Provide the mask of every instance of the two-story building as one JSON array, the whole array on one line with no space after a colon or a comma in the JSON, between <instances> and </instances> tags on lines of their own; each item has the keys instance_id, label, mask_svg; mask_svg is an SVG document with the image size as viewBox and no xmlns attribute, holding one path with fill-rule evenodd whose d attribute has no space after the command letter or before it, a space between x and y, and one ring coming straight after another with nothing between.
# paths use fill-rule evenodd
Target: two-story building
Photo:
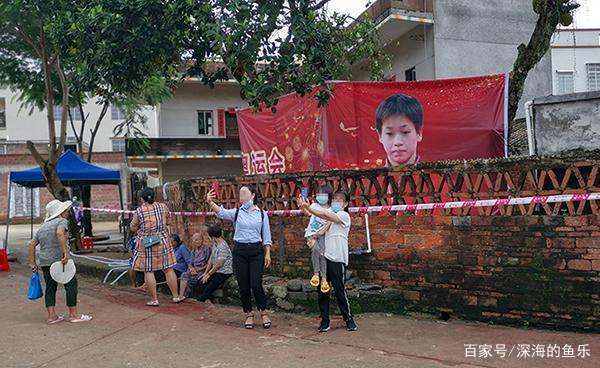
<instances>
[{"instance_id":1,"label":"two-story building","mask_svg":"<svg viewBox=\"0 0 600 368\"><path fill-rule=\"evenodd\" d=\"M213 89L205 85L200 81L192 78L184 81L174 92L172 98L156 106L157 135L150 137L150 149L143 153L136 152L132 149L127 149L127 160L131 167L155 169L162 183L173 181L183 178L242 174L240 145L235 110L248 105L241 99L238 83L232 80L216 83Z\"/></svg>"},{"instance_id":2,"label":"two-story building","mask_svg":"<svg viewBox=\"0 0 600 368\"><path fill-rule=\"evenodd\" d=\"M376 0L359 18L369 16L376 23L385 52L390 56L391 70L386 76L387 80L404 81L439 79L505 73L510 72L516 58L519 44L528 42L536 23L537 15L533 12L531 0L503 1L473 0ZM552 93L552 78L550 52L536 66L528 76L522 101L527 101L535 97ZM368 74L366 61L354 67L353 77L357 80L368 80ZM524 116L522 103L517 116Z\"/></svg>"},{"instance_id":3,"label":"two-story building","mask_svg":"<svg viewBox=\"0 0 600 368\"><path fill-rule=\"evenodd\" d=\"M590 29L560 29L554 36L551 47L553 82L553 94L557 95L580 92L595 91L600 90L600 28Z\"/></svg>"}]
</instances>

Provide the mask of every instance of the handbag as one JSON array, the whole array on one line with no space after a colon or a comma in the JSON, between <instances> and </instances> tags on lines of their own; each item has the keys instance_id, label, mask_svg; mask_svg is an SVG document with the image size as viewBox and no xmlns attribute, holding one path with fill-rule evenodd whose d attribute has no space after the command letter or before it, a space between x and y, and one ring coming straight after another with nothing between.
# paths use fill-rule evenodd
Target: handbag
<instances>
[{"instance_id":1,"label":"handbag","mask_svg":"<svg viewBox=\"0 0 600 368\"><path fill-rule=\"evenodd\" d=\"M43 294L40 278L38 272L33 272L30 281L27 296L29 300L35 300L40 298L44 295Z\"/></svg>"},{"instance_id":2,"label":"handbag","mask_svg":"<svg viewBox=\"0 0 600 368\"><path fill-rule=\"evenodd\" d=\"M161 241L161 239L159 235L150 235L142 238L142 243L145 248L149 248L160 243Z\"/></svg>"}]
</instances>

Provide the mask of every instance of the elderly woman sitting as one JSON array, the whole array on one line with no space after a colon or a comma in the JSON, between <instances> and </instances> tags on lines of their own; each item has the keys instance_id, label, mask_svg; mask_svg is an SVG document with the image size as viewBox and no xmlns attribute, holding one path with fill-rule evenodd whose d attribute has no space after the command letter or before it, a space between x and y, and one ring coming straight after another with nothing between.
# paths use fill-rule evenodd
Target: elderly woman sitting
<instances>
[{"instance_id":1,"label":"elderly woman sitting","mask_svg":"<svg viewBox=\"0 0 600 368\"><path fill-rule=\"evenodd\" d=\"M190 290L190 286L196 285L200 281L204 274L211 254L211 243L205 230L201 233L195 233L192 237L190 250L192 254L191 261L188 265L188 269L181 275L179 292L179 296L173 300L177 303L185 300Z\"/></svg>"}]
</instances>

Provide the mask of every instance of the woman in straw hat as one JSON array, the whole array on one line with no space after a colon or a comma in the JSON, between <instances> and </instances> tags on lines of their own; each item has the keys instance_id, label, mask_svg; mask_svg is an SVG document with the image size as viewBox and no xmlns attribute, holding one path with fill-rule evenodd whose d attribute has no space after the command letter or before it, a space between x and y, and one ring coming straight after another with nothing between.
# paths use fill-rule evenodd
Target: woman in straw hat
<instances>
[{"instance_id":1,"label":"woman in straw hat","mask_svg":"<svg viewBox=\"0 0 600 368\"><path fill-rule=\"evenodd\" d=\"M169 211L165 203L154 202L155 194L153 189L146 187L141 192L143 204L136 210L130 226L131 231L136 234L136 250L133 262L133 271L144 272L146 289L151 296L151 300L145 304L155 307L159 305L154 272L163 271L174 302L178 300L177 277L173 269L177 259L170 244L170 234L168 224Z\"/></svg>"},{"instance_id":2,"label":"woman in straw hat","mask_svg":"<svg viewBox=\"0 0 600 368\"><path fill-rule=\"evenodd\" d=\"M64 317L57 315L55 309L56 294L58 285L57 281L52 277L50 269L52 264L56 262L61 262L63 266L67 264L69 260L68 231L68 219L72 203L71 201L62 202L58 200L53 200L46 205L46 216L43 224L29 244L29 262L33 271L36 272L41 268L45 281L45 303L48 313L47 324L54 324L63 321ZM64 284L69 315L67 319L70 322L86 322L92 320L91 316L83 314L80 315L77 310L77 296L78 290L76 277L73 275L71 279ZM40 245L39 259L36 262L36 254L35 249L38 244Z\"/></svg>"}]
</instances>

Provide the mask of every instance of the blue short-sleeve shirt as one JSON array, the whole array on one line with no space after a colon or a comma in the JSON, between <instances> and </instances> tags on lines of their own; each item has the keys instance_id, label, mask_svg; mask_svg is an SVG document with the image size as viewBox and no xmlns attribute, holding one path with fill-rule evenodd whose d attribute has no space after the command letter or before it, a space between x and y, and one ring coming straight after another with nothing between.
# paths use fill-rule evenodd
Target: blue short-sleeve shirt
<instances>
[{"instance_id":1,"label":"blue short-sleeve shirt","mask_svg":"<svg viewBox=\"0 0 600 368\"><path fill-rule=\"evenodd\" d=\"M262 210L258 209L246 210L240 208L238 214L237 220L234 225L235 229L234 234L234 241L240 243L261 243L266 246L272 245L271 234L268 215L265 211L264 218L260 215ZM237 209L224 209L222 206L217 216L224 220L235 221L235 216Z\"/></svg>"}]
</instances>

